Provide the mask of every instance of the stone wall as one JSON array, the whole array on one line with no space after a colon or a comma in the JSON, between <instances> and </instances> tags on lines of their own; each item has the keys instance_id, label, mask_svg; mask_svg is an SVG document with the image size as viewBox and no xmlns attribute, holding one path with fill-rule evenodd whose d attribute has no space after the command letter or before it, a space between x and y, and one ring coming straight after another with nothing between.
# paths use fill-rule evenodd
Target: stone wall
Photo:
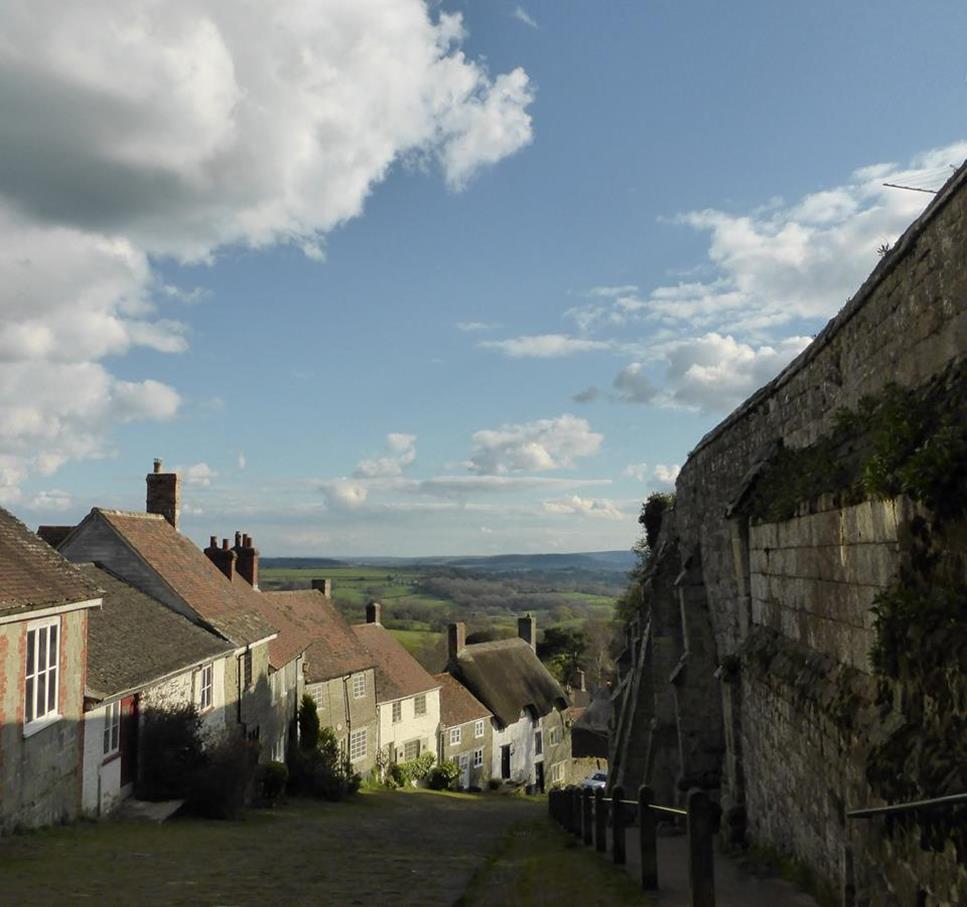
<instances>
[{"instance_id":1,"label":"stone wall","mask_svg":"<svg viewBox=\"0 0 967 907\"><path fill-rule=\"evenodd\" d=\"M905 691L889 690L870 674L869 651L874 636L870 606L877 591L892 583L905 556L912 513L903 502L843 505L829 496L802 502L796 517L781 523L752 525L737 505L777 446L804 448L831 434L838 409L855 410L863 397L881 393L890 381L914 389L964 359L967 343L967 170L961 168L842 310L795 362L700 441L679 474L674 514L664 522L623 666L613 744L615 777L627 787L645 781L664 793L698 783L722 802L726 837L780 850L805 864L834 889L856 882L858 904L967 904L967 879L950 846L924 850L914 829L847 821L846 807L883 803L867 781L864 767L871 745L903 717ZM674 693L677 753L655 733L669 724L667 695ZM677 649L682 657L669 676L668 661Z\"/></svg>"},{"instance_id":2,"label":"stone wall","mask_svg":"<svg viewBox=\"0 0 967 907\"><path fill-rule=\"evenodd\" d=\"M0 625L0 654L8 653L0 662L0 771L0 834L17 828L47 825L75 818L80 813L83 754L83 693L86 677L87 613L83 609L59 615L59 640L58 717L38 731L24 735L24 680L27 621Z\"/></svg>"}]
</instances>

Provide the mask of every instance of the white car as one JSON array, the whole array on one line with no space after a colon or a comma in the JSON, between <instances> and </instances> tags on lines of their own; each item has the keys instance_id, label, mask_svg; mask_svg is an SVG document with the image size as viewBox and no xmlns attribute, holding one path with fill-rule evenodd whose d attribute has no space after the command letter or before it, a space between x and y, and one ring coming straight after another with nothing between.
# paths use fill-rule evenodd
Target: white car
<instances>
[{"instance_id":1,"label":"white car","mask_svg":"<svg viewBox=\"0 0 967 907\"><path fill-rule=\"evenodd\" d=\"M583 789L588 789L592 790L601 789L605 789L607 784L607 772L595 772L583 780L579 786Z\"/></svg>"}]
</instances>

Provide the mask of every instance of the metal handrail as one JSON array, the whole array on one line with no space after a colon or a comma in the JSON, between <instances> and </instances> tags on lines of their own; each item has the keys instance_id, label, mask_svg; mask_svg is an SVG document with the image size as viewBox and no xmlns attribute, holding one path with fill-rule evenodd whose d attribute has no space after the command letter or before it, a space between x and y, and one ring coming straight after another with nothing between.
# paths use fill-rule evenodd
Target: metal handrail
<instances>
[{"instance_id":1,"label":"metal handrail","mask_svg":"<svg viewBox=\"0 0 967 907\"><path fill-rule=\"evenodd\" d=\"M967 804L967 793L949 795L937 798L892 805L883 807L874 807L859 809L847 810L846 817L850 819L859 818L867 818L878 815L897 814L925 809L949 806L960 804Z\"/></svg>"},{"instance_id":2,"label":"metal handrail","mask_svg":"<svg viewBox=\"0 0 967 907\"><path fill-rule=\"evenodd\" d=\"M648 807L654 810L683 816L687 816L687 810L666 806L649 803ZM627 800L623 799L616 802L627 805L637 807L640 803L636 800ZM615 802L612 798L603 797L602 802Z\"/></svg>"}]
</instances>

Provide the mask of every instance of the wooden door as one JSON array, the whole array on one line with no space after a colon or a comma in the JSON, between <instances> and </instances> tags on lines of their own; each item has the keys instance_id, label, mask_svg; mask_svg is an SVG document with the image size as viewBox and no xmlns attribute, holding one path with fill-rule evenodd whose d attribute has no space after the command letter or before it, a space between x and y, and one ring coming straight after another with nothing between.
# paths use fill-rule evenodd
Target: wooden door
<instances>
[{"instance_id":1,"label":"wooden door","mask_svg":"<svg viewBox=\"0 0 967 907\"><path fill-rule=\"evenodd\" d=\"M501 777L506 780L511 778L511 749L510 745L501 745Z\"/></svg>"}]
</instances>

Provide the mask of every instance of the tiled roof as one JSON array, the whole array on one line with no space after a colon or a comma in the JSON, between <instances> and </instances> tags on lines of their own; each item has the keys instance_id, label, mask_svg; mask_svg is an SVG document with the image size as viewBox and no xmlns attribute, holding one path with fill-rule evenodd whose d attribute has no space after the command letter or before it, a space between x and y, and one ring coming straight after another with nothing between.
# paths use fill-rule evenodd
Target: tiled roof
<instances>
[{"instance_id":1,"label":"tiled roof","mask_svg":"<svg viewBox=\"0 0 967 907\"><path fill-rule=\"evenodd\" d=\"M9 512L0 507L0 614L22 611L26 612L38 608L85 601L99 598L98 587Z\"/></svg>"},{"instance_id":2,"label":"tiled roof","mask_svg":"<svg viewBox=\"0 0 967 907\"><path fill-rule=\"evenodd\" d=\"M262 593L263 615L281 630L279 637L270 644L270 658L275 667L276 660L294 657L291 653L305 649L305 676L308 683L316 683L342 676L374 666L374 661L356 637L349 625L335 607L332 601L317 590L297 590Z\"/></svg>"},{"instance_id":3,"label":"tiled roof","mask_svg":"<svg viewBox=\"0 0 967 907\"><path fill-rule=\"evenodd\" d=\"M453 727L482 718L491 718L491 712L465 687L458 680L448 673L440 673L432 675L441 685L441 722L446 727Z\"/></svg>"},{"instance_id":4,"label":"tiled roof","mask_svg":"<svg viewBox=\"0 0 967 907\"><path fill-rule=\"evenodd\" d=\"M91 581L103 589L102 609L91 612L88 623L88 655L87 696L101 700L142 687L171 674L232 651L231 645L105 570L88 564L78 567Z\"/></svg>"},{"instance_id":5,"label":"tiled roof","mask_svg":"<svg viewBox=\"0 0 967 907\"><path fill-rule=\"evenodd\" d=\"M352 628L362 644L375 661L377 694L377 703L395 700L437 689L440 685L396 639L392 634L379 623L354 624Z\"/></svg>"},{"instance_id":6,"label":"tiled roof","mask_svg":"<svg viewBox=\"0 0 967 907\"><path fill-rule=\"evenodd\" d=\"M539 717L548 714L555 708L567 708L567 702L564 692L537 657L531 646L519 637L468 645L459 653L455 664L450 665L451 672L485 704L489 707L500 723L505 727L516 722L525 707Z\"/></svg>"},{"instance_id":7,"label":"tiled roof","mask_svg":"<svg viewBox=\"0 0 967 907\"><path fill-rule=\"evenodd\" d=\"M140 556L203 620L236 645L247 645L276 634L276 628L261 615L259 593L240 577L231 583L192 541L178 532L161 515L147 513L114 511L96 508L92 513L101 516Z\"/></svg>"}]
</instances>

